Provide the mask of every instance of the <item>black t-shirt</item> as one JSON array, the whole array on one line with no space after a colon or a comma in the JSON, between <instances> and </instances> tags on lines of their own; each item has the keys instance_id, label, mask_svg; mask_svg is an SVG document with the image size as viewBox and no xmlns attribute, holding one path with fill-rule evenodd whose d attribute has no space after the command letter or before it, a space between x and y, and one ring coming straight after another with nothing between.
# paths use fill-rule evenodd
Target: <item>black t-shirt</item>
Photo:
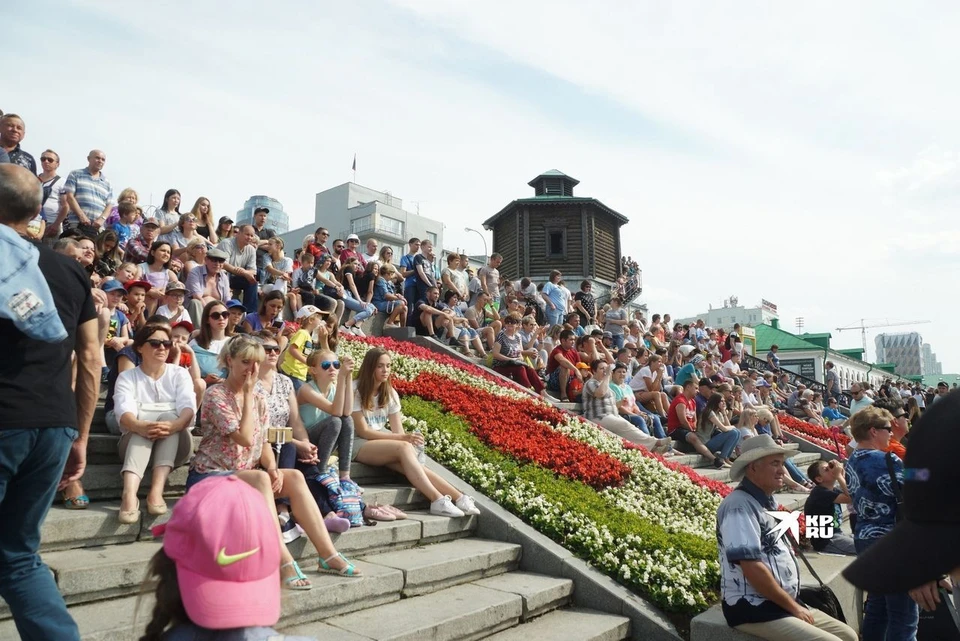
<instances>
[{"instance_id":1,"label":"black t-shirt","mask_svg":"<svg viewBox=\"0 0 960 641\"><path fill-rule=\"evenodd\" d=\"M832 516L834 520L834 532L840 532L841 512L840 505L834 502L841 493L839 489L826 489L817 485L811 492L804 505L804 514L809 515L821 515ZM816 551L820 551L828 545L830 539L816 538L811 538L810 542Z\"/></svg>"},{"instance_id":2,"label":"black t-shirt","mask_svg":"<svg viewBox=\"0 0 960 641\"><path fill-rule=\"evenodd\" d=\"M595 316L596 312L596 307L595 300L591 293L580 291L574 295L574 301L580 302L581 306L592 316ZM576 312L580 318L580 324L582 328L588 325L590 320L587 315L584 314L577 309Z\"/></svg>"},{"instance_id":3,"label":"black t-shirt","mask_svg":"<svg viewBox=\"0 0 960 641\"><path fill-rule=\"evenodd\" d=\"M77 427L77 408L72 386L71 356L74 351L77 331L80 325L96 317L88 276L77 261L56 253L48 247L36 244L39 250L39 266L50 287L53 299L68 335L67 339L55 344L32 339L18 330L10 320L0 318L0 429L27 429L55 427Z\"/></svg>"},{"instance_id":4,"label":"black t-shirt","mask_svg":"<svg viewBox=\"0 0 960 641\"><path fill-rule=\"evenodd\" d=\"M269 253L265 248L257 247L257 266L262 269L270 262ZM266 228L258 231L255 226L254 229L260 240L268 240L276 236L276 232L272 229Z\"/></svg>"},{"instance_id":5,"label":"black t-shirt","mask_svg":"<svg viewBox=\"0 0 960 641\"><path fill-rule=\"evenodd\" d=\"M119 374L118 363L122 355L133 363L134 367L138 367L141 363L142 357L137 353L132 345L128 345L116 353L114 360L108 375L107 384L107 394L104 406L105 411L111 411L114 406L114 397L115 387Z\"/></svg>"}]
</instances>

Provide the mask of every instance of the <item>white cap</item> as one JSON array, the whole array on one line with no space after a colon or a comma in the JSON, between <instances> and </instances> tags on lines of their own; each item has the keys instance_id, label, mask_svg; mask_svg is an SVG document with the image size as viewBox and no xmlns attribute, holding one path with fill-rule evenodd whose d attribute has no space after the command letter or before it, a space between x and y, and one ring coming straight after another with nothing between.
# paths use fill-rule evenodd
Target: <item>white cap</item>
<instances>
[{"instance_id":1,"label":"white cap","mask_svg":"<svg viewBox=\"0 0 960 641\"><path fill-rule=\"evenodd\" d=\"M360 239L359 238L356 234L350 234L346 239L346 241L355 240L359 242Z\"/></svg>"},{"instance_id":2,"label":"white cap","mask_svg":"<svg viewBox=\"0 0 960 641\"><path fill-rule=\"evenodd\" d=\"M324 314L324 312L317 307L312 305L305 305L297 312L296 317L297 320L301 320L307 318L316 314Z\"/></svg>"}]
</instances>

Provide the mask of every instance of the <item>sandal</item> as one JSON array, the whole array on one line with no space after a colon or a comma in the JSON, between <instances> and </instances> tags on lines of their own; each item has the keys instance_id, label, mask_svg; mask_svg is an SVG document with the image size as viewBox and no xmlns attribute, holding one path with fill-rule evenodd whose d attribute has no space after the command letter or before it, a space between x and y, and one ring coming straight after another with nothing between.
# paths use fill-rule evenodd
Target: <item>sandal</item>
<instances>
[{"instance_id":1,"label":"sandal","mask_svg":"<svg viewBox=\"0 0 960 641\"><path fill-rule=\"evenodd\" d=\"M318 558L318 567L317 572L322 573L333 574L353 578L362 576L361 571L345 558L342 554L338 552L326 559L322 559ZM338 570L329 566L328 562L338 557L348 564L343 568Z\"/></svg>"},{"instance_id":2,"label":"sandal","mask_svg":"<svg viewBox=\"0 0 960 641\"><path fill-rule=\"evenodd\" d=\"M89 505L90 501L88 495L82 494L75 497L63 497L63 505L66 509L73 510L85 510Z\"/></svg>"},{"instance_id":3,"label":"sandal","mask_svg":"<svg viewBox=\"0 0 960 641\"><path fill-rule=\"evenodd\" d=\"M297 562L295 560L280 566L281 572L284 568L292 566L296 574L283 580L285 588L289 590L302 591L309 590L313 587L308 578L303 573ZM306 581L306 585L295 585L293 584L298 581Z\"/></svg>"}]
</instances>

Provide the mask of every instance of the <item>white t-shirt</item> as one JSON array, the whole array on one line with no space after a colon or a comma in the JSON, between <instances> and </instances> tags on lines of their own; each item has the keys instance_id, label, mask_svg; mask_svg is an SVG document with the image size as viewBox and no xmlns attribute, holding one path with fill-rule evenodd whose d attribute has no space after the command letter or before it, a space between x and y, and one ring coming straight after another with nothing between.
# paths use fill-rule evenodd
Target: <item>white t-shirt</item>
<instances>
[{"instance_id":1,"label":"white t-shirt","mask_svg":"<svg viewBox=\"0 0 960 641\"><path fill-rule=\"evenodd\" d=\"M745 391L741 391L741 401L744 407L759 407L760 404L755 395L751 393L749 394Z\"/></svg>"},{"instance_id":2,"label":"white t-shirt","mask_svg":"<svg viewBox=\"0 0 960 641\"><path fill-rule=\"evenodd\" d=\"M41 214L48 225L54 223L60 208L60 198L62 189L66 181L65 177L59 177L51 188L49 197L45 201L41 210ZM54 179L41 184L45 187L49 185Z\"/></svg>"},{"instance_id":3,"label":"white t-shirt","mask_svg":"<svg viewBox=\"0 0 960 641\"><path fill-rule=\"evenodd\" d=\"M169 319L171 325L184 321L192 322L189 314L185 308L181 308L181 312L174 318L174 314L167 305L159 307L156 311L156 314L164 316Z\"/></svg>"},{"instance_id":4,"label":"white t-shirt","mask_svg":"<svg viewBox=\"0 0 960 641\"><path fill-rule=\"evenodd\" d=\"M401 412L400 400L395 390L393 391L390 400L385 407L378 407L379 401L379 395L375 396L373 400L373 410L363 410L360 397L359 390L355 390L353 412L362 411L367 424L371 430L386 431L390 431L389 422L389 415Z\"/></svg>"},{"instance_id":5,"label":"white t-shirt","mask_svg":"<svg viewBox=\"0 0 960 641\"><path fill-rule=\"evenodd\" d=\"M273 282L267 287L263 288L265 293L272 291L280 291L286 295L289 283L285 280L271 275L267 278ZM286 274L293 274L293 259L289 257L284 257L276 261L272 260L269 264L274 268Z\"/></svg>"},{"instance_id":6,"label":"white t-shirt","mask_svg":"<svg viewBox=\"0 0 960 641\"><path fill-rule=\"evenodd\" d=\"M654 374L649 366L644 366L630 381L630 387L635 391L648 391L644 377L650 378L652 380L655 376Z\"/></svg>"},{"instance_id":7,"label":"white t-shirt","mask_svg":"<svg viewBox=\"0 0 960 641\"><path fill-rule=\"evenodd\" d=\"M160 378L156 380L149 377L138 367L122 372L117 378L114 395L114 409L118 419L126 413L138 414L138 403L161 403L170 402L175 404L177 414L188 408L196 412L196 397L190 373L184 368L167 364Z\"/></svg>"},{"instance_id":8,"label":"white t-shirt","mask_svg":"<svg viewBox=\"0 0 960 641\"><path fill-rule=\"evenodd\" d=\"M723 365L721 369L722 374L726 378L734 378L739 375L741 371L739 365L731 360L727 360Z\"/></svg>"}]
</instances>

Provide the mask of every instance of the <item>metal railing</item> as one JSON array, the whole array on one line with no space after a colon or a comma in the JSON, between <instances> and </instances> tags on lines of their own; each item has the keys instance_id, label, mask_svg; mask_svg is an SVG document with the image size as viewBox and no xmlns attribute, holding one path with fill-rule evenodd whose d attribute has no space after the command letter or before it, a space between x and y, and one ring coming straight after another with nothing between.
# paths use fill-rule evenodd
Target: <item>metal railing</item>
<instances>
[{"instance_id":1,"label":"metal railing","mask_svg":"<svg viewBox=\"0 0 960 641\"><path fill-rule=\"evenodd\" d=\"M783 368L778 371L773 370L766 360L744 353L742 356L743 364L749 368L761 371L769 371L779 375L786 374L790 384L795 386L799 383L804 384L807 388L820 393L825 400L827 397L827 389L824 383ZM851 397L846 393L842 391L838 398L839 405L845 408L849 409Z\"/></svg>"}]
</instances>

